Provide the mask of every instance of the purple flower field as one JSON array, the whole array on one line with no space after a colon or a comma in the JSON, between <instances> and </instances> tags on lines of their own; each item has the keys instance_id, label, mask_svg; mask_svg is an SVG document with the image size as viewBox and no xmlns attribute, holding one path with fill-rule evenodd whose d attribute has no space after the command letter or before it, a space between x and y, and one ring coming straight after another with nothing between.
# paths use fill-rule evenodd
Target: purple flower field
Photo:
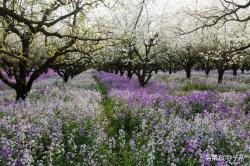
<instances>
[{"instance_id":1,"label":"purple flower field","mask_svg":"<svg viewBox=\"0 0 250 166\"><path fill-rule=\"evenodd\" d=\"M147 157L153 157L152 161L147 161L149 165L161 165L159 161L166 160L166 163L179 165L183 164L194 165L246 165L249 163L250 145L250 117L248 112L249 108L250 92L240 93L233 91L221 93L215 90L203 91L192 91L179 96L170 95L172 87L177 88L176 86L172 86L169 80L167 84L161 81L152 80L144 89L140 87L135 79L130 80L125 77L109 73L101 72L97 76L108 88L108 94L113 101L115 101L114 107L124 107L125 110L130 110L132 119L136 119L141 123L139 129L130 137L135 147L137 142L137 150L134 146L134 150L135 158L139 158L145 153L152 156ZM223 157L227 157L237 155L241 155L241 160L221 158L220 160L210 160L213 155ZM114 112L120 121L128 115L123 109ZM145 146L140 144L141 139L147 139Z\"/></svg>"},{"instance_id":2,"label":"purple flower field","mask_svg":"<svg viewBox=\"0 0 250 166\"><path fill-rule=\"evenodd\" d=\"M126 76L121 76L110 73L101 72L98 76L99 79L103 81L108 88L109 96L114 99L123 101L125 105L131 108L136 107L150 108L156 105L159 107L164 108L165 105L169 103L174 102L187 107L194 105L199 105L203 111L218 112L235 112L244 113L243 109L246 107L245 102L250 96L250 92L243 93L229 92L220 93L212 90L208 91L193 91L181 96L176 96L168 94L172 89L171 85L158 81L154 80L150 82L146 87L142 88L139 85L136 79L127 80Z\"/></svg>"},{"instance_id":3,"label":"purple flower field","mask_svg":"<svg viewBox=\"0 0 250 166\"><path fill-rule=\"evenodd\" d=\"M198 82L208 82L213 88L213 77L203 78L200 73L191 80L182 80L182 73L177 73L172 76L162 74L154 75L153 79L142 89L135 78L129 80L127 77L104 72L99 73L93 70L88 70L65 84L58 77L46 75L34 84L33 88L25 102L17 102L13 100L15 93L7 87L3 86L0 94L0 165L105 165L163 165L192 165L197 166L202 165L207 166L214 165L218 166L231 165L248 165L250 150L250 91L237 91L237 88L223 89L217 87L212 90L192 90L192 86ZM231 78L226 79L224 88L231 84ZM235 85L243 86L241 81L235 80ZM240 76L242 80L247 80L249 76Z\"/></svg>"}]
</instances>

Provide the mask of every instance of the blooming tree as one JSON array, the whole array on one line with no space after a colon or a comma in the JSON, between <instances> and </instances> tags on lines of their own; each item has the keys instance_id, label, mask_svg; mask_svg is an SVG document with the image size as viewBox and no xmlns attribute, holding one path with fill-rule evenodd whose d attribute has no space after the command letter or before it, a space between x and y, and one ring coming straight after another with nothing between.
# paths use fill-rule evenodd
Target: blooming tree
<instances>
[{"instance_id":1,"label":"blooming tree","mask_svg":"<svg viewBox=\"0 0 250 166\"><path fill-rule=\"evenodd\" d=\"M0 54L1 58L0 63L1 64L0 79L6 84L16 91L16 100L20 99L24 100L31 88L33 83L41 74L47 70L49 66L59 58L68 55L72 52L82 52L75 45L78 43L89 41L96 42L102 41L103 36L101 33L97 33L99 29L93 27L95 23L89 24L87 20L88 14L91 9L102 1L85 1L81 0L73 1L50 1L44 0L40 1L32 0L33 1L27 0L23 1L19 0L15 1L4 0L0 2L0 17L1 21L0 30L1 35L0 44ZM2 70L3 69L9 73L7 76ZM14 76L14 81L13 82L9 76Z\"/></svg>"},{"instance_id":2,"label":"blooming tree","mask_svg":"<svg viewBox=\"0 0 250 166\"><path fill-rule=\"evenodd\" d=\"M218 83L221 84L223 78L224 72L234 65L239 64L242 59L243 61L244 56L242 56L241 51L235 51L235 49L241 47L245 42L245 38L244 38L237 36L218 36L214 34L210 41L212 44L205 46L210 49L207 51L201 51L200 54L201 55L207 60L211 60L214 64L214 65L218 72Z\"/></svg>"},{"instance_id":3,"label":"blooming tree","mask_svg":"<svg viewBox=\"0 0 250 166\"><path fill-rule=\"evenodd\" d=\"M159 57L159 52L156 47L161 39L161 37L158 32L157 22L155 17L149 14L145 9L150 2L142 1L134 1L127 3L123 2L120 8L115 9L113 12L113 16L111 20L112 25L116 27L114 31L114 35L119 36L120 41L112 46L107 48L105 52L109 54L107 60L107 64L102 66L109 66L115 70L115 73L122 73L126 72L130 79L134 73L138 77L138 81L142 87L146 85L152 76L152 72L158 69L155 64L159 62L157 60ZM139 12L137 7L135 6L139 6ZM131 5L132 2L135 5Z\"/></svg>"}]
</instances>

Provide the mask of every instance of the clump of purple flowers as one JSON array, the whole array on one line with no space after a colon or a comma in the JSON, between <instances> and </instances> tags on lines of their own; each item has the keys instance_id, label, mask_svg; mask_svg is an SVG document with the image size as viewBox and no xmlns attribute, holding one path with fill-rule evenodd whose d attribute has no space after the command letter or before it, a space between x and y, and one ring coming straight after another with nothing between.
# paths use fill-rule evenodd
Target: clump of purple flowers
<instances>
[{"instance_id":1,"label":"clump of purple flowers","mask_svg":"<svg viewBox=\"0 0 250 166\"><path fill-rule=\"evenodd\" d=\"M123 100L127 105L129 107L151 107L155 105L163 106L166 102L174 102L176 99L176 97L168 95L168 93L169 87L156 81L152 81L147 84L144 88L140 87L140 86L137 80L133 79L129 79L125 76L121 76L110 73L103 72L99 72L101 73L97 74L97 78L101 80L106 86L108 88L110 97L117 99Z\"/></svg>"}]
</instances>

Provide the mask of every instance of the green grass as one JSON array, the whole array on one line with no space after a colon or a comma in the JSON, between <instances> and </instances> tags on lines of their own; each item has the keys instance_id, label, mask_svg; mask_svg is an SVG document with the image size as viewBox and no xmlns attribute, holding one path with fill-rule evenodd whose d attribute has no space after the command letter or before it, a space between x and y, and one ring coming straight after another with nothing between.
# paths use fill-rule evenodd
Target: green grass
<instances>
[{"instance_id":1,"label":"green grass","mask_svg":"<svg viewBox=\"0 0 250 166\"><path fill-rule=\"evenodd\" d=\"M205 83L187 82L189 83L185 83L181 88L181 90L182 90L186 92L198 90L196 91L208 91L210 90L220 92L222 93L225 92L233 91L241 93L245 93L248 89L244 87L238 87L233 89L228 87L224 87L220 85L216 84L217 85L209 85Z\"/></svg>"},{"instance_id":2,"label":"green grass","mask_svg":"<svg viewBox=\"0 0 250 166\"><path fill-rule=\"evenodd\" d=\"M206 85L208 84L193 83L189 83L185 84L183 87L182 85L182 90L185 91L191 91L196 90L203 91L214 90L218 88L216 86Z\"/></svg>"},{"instance_id":3,"label":"green grass","mask_svg":"<svg viewBox=\"0 0 250 166\"><path fill-rule=\"evenodd\" d=\"M140 124L140 120L137 118L132 117L132 113L130 109L125 109L123 103L116 102L109 97L107 88L101 81L96 78L95 79L97 84L93 87L102 94L102 99L101 103L103 107L104 110L102 119L106 119L108 122L108 126L106 127L106 131L109 137L113 137L114 138L116 142L116 146L113 150L114 154L111 154L115 156L110 156L110 161L111 165L135 166L136 166L136 161L132 151L131 150L130 143L129 141L132 137L134 132L138 129ZM121 128L124 132L125 142L125 146L120 146L122 140L120 140L120 132ZM118 112L123 114L123 116L116 116L117 111Z\"/></svg>"}]
</instances>

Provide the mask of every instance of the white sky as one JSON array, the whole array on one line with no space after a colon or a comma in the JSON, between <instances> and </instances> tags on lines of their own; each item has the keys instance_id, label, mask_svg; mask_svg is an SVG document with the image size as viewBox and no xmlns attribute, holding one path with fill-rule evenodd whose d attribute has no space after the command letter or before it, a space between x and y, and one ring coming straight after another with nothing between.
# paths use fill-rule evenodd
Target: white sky
<instances>
[{"instance_id":1,"label":"white sky","mask_svg":"<svg viewBox=\"0 0 250 166\"><path fill-rule=\"evenodd\" d=\"M216 0L155 0L155 7L153 8L156 8L159 14L162 12L165 7L165 11L169 12L170 13L174 13L180 10L181 9L189 9L187 8L193 9L199 7L203 7L213 3L216 2ZM218 4L219 0L217 0L217 2Z\"/></svg>"},{"instance_id":2,"label":"white sky","mask_svg":"<svg viewBox=\"0 0 250 166\"><path fill-rule=\"evenodd\" d=\"M153 2L154 4L153 6L149 5L148 6L149 8L153 7L155 10L156 8L158 12L164 11L163 10L165 7L165 11L166 10L170 12L175 12L183 8L193 8L197 6L205 6L214 2L219 2L219 0L149 0L149 2ZM121 2L124 1L130 1L128 0L117 0ZM114 1L116 0L111 0L111 4L114 4ZM137 1L140 2L140 0Z\"/></svg>"}]
</instances>

